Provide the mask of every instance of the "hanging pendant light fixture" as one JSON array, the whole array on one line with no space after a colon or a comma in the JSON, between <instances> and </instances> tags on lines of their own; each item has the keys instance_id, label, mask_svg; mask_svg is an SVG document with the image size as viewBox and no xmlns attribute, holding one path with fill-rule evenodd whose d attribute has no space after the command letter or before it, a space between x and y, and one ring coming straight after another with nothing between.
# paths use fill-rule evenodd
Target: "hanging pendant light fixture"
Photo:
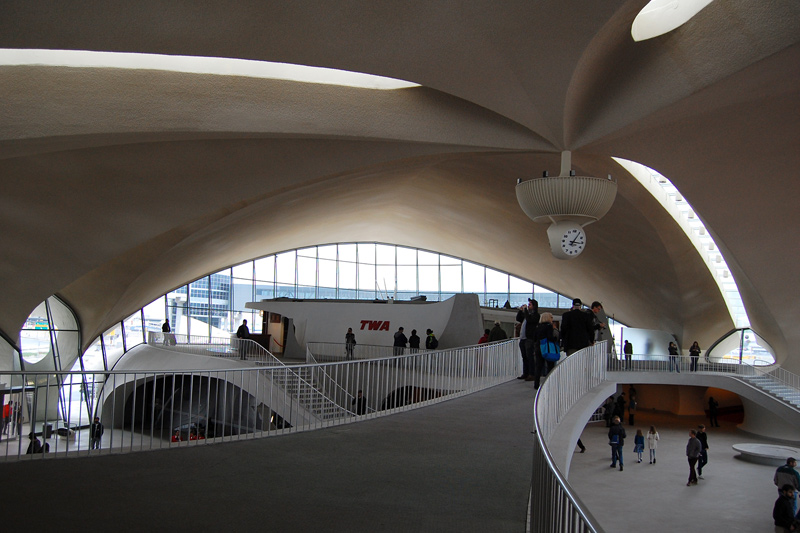
<instances>
[{"instance_id":1,"label":"hanging pendant light fixture","mask_svg":"<svg viewBox=\"0 0 800 533\"><path fill-rule=\"evenodd\" d=\"M559 176L549 177L546 171L542 178L537 178L526 181L519 181L516 186L516 194L520 207L533 221L541 223L550 223L548 234L553 255L560 259L570 259L578 256L583 250L586 244L586 237L583 227L602 218L612 206L617 193L617 183L611 179L610 175L606 178L576 176L571 167L571 151L563 151L561 159L561 172Z\"/></svg>"}]
</instances>

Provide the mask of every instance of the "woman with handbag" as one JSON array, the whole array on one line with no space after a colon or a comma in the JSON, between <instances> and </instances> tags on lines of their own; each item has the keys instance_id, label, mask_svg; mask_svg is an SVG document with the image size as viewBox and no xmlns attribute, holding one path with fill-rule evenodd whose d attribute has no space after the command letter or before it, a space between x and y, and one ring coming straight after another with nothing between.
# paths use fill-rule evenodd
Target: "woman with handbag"
<instances>
[{"instance_id":1,"label":"woman with handbag","mask_svg":"<svg viewBox=\"0 0 800 533\"><path fill-rule=\"evenodd\" d=\"M558 331L553 324L553 317L551 313L546 312L541 315L539 323L536 328L534 334L535 357L534 376L534 388L538 389L540 384L541 376L546 375L554 367L560 356L559 339L559 335Z\"/></svg>"}]
</instances>

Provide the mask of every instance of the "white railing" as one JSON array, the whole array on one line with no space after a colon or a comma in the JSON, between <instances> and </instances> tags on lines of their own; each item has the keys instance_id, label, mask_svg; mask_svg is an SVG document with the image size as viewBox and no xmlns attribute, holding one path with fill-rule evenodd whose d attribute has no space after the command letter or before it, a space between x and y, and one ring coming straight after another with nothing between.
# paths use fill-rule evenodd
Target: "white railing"
<instances>
[{"instance_id":1,"label":"white railing","mask_svg":"<svg viewBox=\"0 0 800 533\"><path fill-rule=\"evenodd\" d=\"M379 359L307 365L273 366L220 370L192 371L24 372L4 373L4 379L16 393L15 399L22 403L24 416L20 429L0 442L0 457L9 460L41 459L63 456L92 456L102 454L201 445L322 428L425 406L511 380L519 374L517 341ZM105 428L97 450L92 450L91 419L98 415ZM353 397L362 389L367 403L366 415L354 415ZM30 433L49 448L49 453L27 454Z\"/></svg>"},{"instance_id":2,"label":"white railing","mask_svg":"<svg viewBox=\"0 0 800 533\"><path fill-rule=\"evenodd\" d=\"M345 343L308 342L307 348L318 362L332 362L350 360L359 360L383 358L395 356L395 348L391 346L381 346L375 345L357 344L353 346L352 355L348 353L347 346ZM403 348L402 355L412 355L416 353L423 353L428 351L422 348L418 349Z\"/></svg>"},{"instance_id":3,"label":"white railing","mask_svg":"<svg viewBox=\"0 0 800 533\"><path fill-rule=\"evenodd\" d=\"M577 533L602 531L597 522L572 489L556 464L549 451L547 445L557 426L580 398L606 379L606 350L605 341L575 353L559 363L548 375L537 393L534 405L534 420L536 437L534 446L532 484L532 492L530 505L529 530L537 533L550 532L554 533L571 532Z\"/></svg>"},{"instance_id":4,"label":"white railing","mask_svg":"<svg viewBox=\"0 0 800 533\"><path fill-rule=\"evenodd\" d=\"M260 362L282 366L283 363L261 345L249 339L229 338L219 338L196 336L189 336L177 334L156 332L148 332L147 344L153 346L183 353Z\"/></svg>"}]
</instances>

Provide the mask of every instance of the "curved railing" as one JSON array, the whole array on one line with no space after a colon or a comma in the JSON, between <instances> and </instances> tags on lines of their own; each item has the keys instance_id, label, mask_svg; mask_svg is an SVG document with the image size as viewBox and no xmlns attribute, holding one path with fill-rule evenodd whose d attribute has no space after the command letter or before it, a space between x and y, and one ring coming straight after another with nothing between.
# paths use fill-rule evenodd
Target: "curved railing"
<instances>
[{"instance_id":1,"label":"curved railing","mask_svg":"<svg viewBox=\"0 0 800 533\"><path fill-rule=\"evenodd\" d=\"M355 344L351 355L348 351L345 343L307 342L307 348L313 355L315 360L319 362L333 362L349 360L375 359L379 358L395 356L395 349L391 346L385 346L361 344ZM416 353L422 353L428 351L422 348L416 349L404 348L402 355L412 355Z\"/></svg>"},{"instance_id":2,"label":"curved railing","mask_svg":"<svg viewBox=\"0 0 800 533\"><path fill-rule=\"evenodd\" d=\"M178 334L157 332L148 332L147 344L158 348L190 354L258 362L283 366L283 363L261 345L249 339L231 338L220 338L197 336L190 336Z\"/></svg>"},{"instance_id":3,"label":"curved railing","mask_svg":"<svg viewBox=\"0 0 800 533\"><path fill-rule=\"evenodd\" d=\"M558 364L548 375L538 392L534 404L534 426L536 434L533 457L532 489L529 520L529 531L539 533L550 532L554 533L571 532L577 533L602 531L596 520L572 489L551 455L547 445L557 426L578 401L592 389L605 381L607 360L605 341L573 354Z\"/></svg>"},{"instance_id":4,"label":"curved railing","mask_svg":"<svg viewBox=\"0 0 800 533\"><path fill-rule=\"evenodd\" d=\"M15 460L70 456L93 456L102 454L201 445L322 428L414 409L480 390L514 379L520 373L517 340L507 342L378 359L307 365L277 365L208 370L68 372L7 372L2 375L12 391L13 400L22 402L22 423L0 442L0 459ZM95 414L100 417L104 432L95 451L90 425ZM49 453L27 454L30 433L49 448ZM358 390L363 390L367 401L365 414L353 414L362 410L351 401ZM95 412L88 414L86 404L96 405Z\"/></svg>"}]
</instances>

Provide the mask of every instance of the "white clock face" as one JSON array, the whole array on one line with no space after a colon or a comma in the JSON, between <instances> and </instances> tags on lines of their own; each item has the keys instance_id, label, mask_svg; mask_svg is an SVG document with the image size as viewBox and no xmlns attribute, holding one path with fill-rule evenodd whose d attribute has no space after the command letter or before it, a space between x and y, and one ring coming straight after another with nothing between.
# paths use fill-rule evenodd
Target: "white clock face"
<instances>
[{"instance_id":1,"label":"white clock face","mask_svg":"<svg viewBox=\"0 0 800 533\"><path fill-rule=\"evenodd\" d=\"M567 230L562 234L560 246L563 252L569 256L577 256L582 252L585 246L586 242L585 234L581 228L572 228Z\"/></svg>"}]
</instances>

